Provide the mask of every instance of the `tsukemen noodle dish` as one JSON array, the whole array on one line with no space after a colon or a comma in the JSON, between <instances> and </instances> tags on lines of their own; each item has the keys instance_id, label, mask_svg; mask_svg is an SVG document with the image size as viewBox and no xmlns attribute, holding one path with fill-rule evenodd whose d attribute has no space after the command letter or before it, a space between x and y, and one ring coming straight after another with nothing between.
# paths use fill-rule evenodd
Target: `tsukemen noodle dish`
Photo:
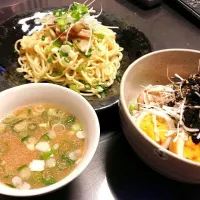
<instances>
[{"instance_id":1,"label":"tsukemen noodle dish","mask_svg":"<svg viewBox=\"0 0 200 200\"><path fill-rule=\"evenodd\" d=\"M27 35L15 42L15 49L19 56L18 60L19 66L16 71L23 74L25 79L34 83L46 81L68 87L84 96L91 96L95 95L101 99L101 93L113 84L117 76L121 61L123 56L122 54L123 48L119 46L116 41L116 33L112 30L119 27L102 25L97 19L101 14L103 9L98 13L90 6L93 2L86 4L74 3L70 5L68 9L61 9L55 10L35 21L38 23L42 23L42 29Z\"/></svg>"},{"instance_id":2,"label":"tsukemen noodle dish","mask_svg":"<svg viewBox=\"0 0 200 200\"><path fill-rule=\"evenodd\" d=\"M73 115L64 110L52 105L40 104L31 105L18 108L4 117L0 122L0 182L10 187L25 190L39 188L51 185L64 178L71 173L79 162L80 162L85 150L85 139L86 135L84 131L84 128L79 120Z\"/></svg>"},{"instance_id":3,"label":"tsukemen noodle dish","mask_svg":"<svg viewBox=\"0 0 200 200\"><path fill-rule=\"evenodd\" d=\"M130 103L129 107L129 111L132 116L132 118L138 128L155 142L159 144L163 147L183 158L185 158L193 161L200 162L200 74L193 74L186 78L182 77L176 73L172 79L168 78L170 82L168 85L154 85L140 86L144 88L137 98Z\"/></svg>"}]
</instances>

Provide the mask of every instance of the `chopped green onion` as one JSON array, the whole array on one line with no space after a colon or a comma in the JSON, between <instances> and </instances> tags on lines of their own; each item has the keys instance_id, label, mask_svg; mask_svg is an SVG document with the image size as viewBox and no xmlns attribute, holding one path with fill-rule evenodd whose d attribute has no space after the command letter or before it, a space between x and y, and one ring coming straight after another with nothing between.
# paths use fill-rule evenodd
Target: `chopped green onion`
<instances>
[{"instance_id":1,"label":"chopped green onion","mask_svg":"<svg viewBox=\"0 0 200 200\"><path fill-rule=\"evenodd\" d=\"M74 47L73 43L69 42L70 41L65 41L65 43L71 47Z\"/></svg>"},{"instance_id":2,"label":"chopped green onion","mask_svg":"<svg viewBox=\"0 0 200 200\"><path fill-rule=\"evenodd\" d=\"M65 124L74 123L75 121L75 116L68 116L64 123Z\"/></svg>"},{"instance_id":3,"label":"chopped green onion","mask_svg":"<svg viewBox=\"0 0 200 200\"><path fill-rule=\"evenodd\" d=\"M31 110L32 111L29 107L28 112L28 114L31 114Z\"/></svg>"},{"instance_id":4,"label":"chopped green onion","mask_svg":"<svg viewBox=\"0 0 200 200\"><path fill-rule=\"evenodd\" d=\"M98 46L97 49L99 52L103 52L102 51Z\"/></svg>"},{"instance_id":5,"label":"chopped green onion","mask_svg":"<svg viewBox=\"0 0 200 200\"><path fill-rule=\"evenodd\" d=\"M133 111L137 109L137 108L136 104L132 103L131 103L129 107L129 111L131 115Z\"/></svg>"},{"instance_id":6,"label":"chopped green onion","mask_svg":"<svg viewBox=\"0 0 200 200\"><path fill-rule=\"evenodd\" d=\"M56 178L52 176L53 177L43 178L43 183L47 186L51 185L55 183L56 183Z\"/></svg>"},{"instance_id":7,"label":"chopped green onion","mask_svg":"<svg viewBox=\"0 0 200 200\"><path fill-rule=\"evenodd\" d=\"M86 65L82 65L77 68L76 71L77 72L79 72L83 70L87 67L87 63Z\"/></svg>"},{"instance_id":8,"label":"chopped green onion","mask_svg":"<svg viewBox=\"0 0 200 200\"><path fill-rule=\"evenodd\" d=\"M70 7L71 8L67 11L71 13L71 15L76 23L76 21L77 21L86 14L88 13L88 7L83 4L78 3L74 2Z\"/></svg>"},{"instance_id":9,"label":"chopped green onion","mask_svg":"<svg viewBox=\"0 0 200 200\"><path fill-rule=\"evenodd\" d=\"M83 70L83 66L79 66L76 70L76 72L79 72Z\"/></svg>"},{"instance_id":10,"label":"chopped green onion","mask_svg":"<svg viewBox=\"0 0 200 200\"><path fill-rule=\"evenodd\" d=\"M98 39L104 39L106 37L102 34L99 34L97 35Z\"/></svg>"},{"instance_id":11,"label":"chopped green onion","mask_svg":"<svg viewBox=\"0 0 200 200\"><path fill-rule=\"evenodd\" d=\"M76 92L80 92L77 85L75 84L71 84L69 87L70 89L76 91Z\"/></svg>"},{"instance_id":12,"label":"chopped green onion","mask_svg":"<svg viewBox=\"0 0 200 200\"><path fill-rule=\"evenodd\" d=\"M92 85L88 84L83 85L86 87L84 88L88 90L91 89L91 86Z\"/></svg>"},{"instance_id":13,"label":"chopped green onion","mask_svg":"<svg viewBox=\"0 0 200 200\"><path fill-rule=\"evenodd\" d=\"M84 56L87 58L91 57L92 53L92 49L89 49L88 53L86 53L88 54L84 53Z\"/></svg>"},{"instance_id":14,"label":"chopped green onion","mask_svg":"<svg viewBox=\"0 0 200 200\"><path fill-rule=\"evenodd\" d=\"M49 157L55 153L55 151L56 150L52 149L51 150L44 153L45 154L40 155L40 159L43 160L47 160L49 158L51 158Z\"/></svg>"},{"instance_id":15,"label":"chopped green onion","mask_svg":"<svg viewBox=\"0 0 200 200\"><path fill-rule=\"evenodd\" d=\"M23 142L29 139L31 137L28 135L26 136L22 138L21 137L21 142Z\"/></svg>"},{"instance_id":16,"label":"chopped green onion","mask_svg":"<svg viewBox=\"0 0 200 200\"><path fill-rule=\"evenodd\" d=\"M76 132L82 129L81 128L81 127L79 123L74 123L73 125L72 123L71 129Z\"/></svg>"},{"instance_id":17,"label":"chopped green onion","mask_svg":"<svg viewBox=\"0 0 200 200\"><path fill-rule=\"evenodd\" d=\"M88 54L85 54L86 59L87 58L91 57L92 54L88 52Z\"/></svg>"},{"instance_id":18,"label":"chopped green onion","mask_svg":"<svg viewBox=\"0 0 200 200\"><path fill-rule=\"evenodd\" d=\"M42 138L48 141L52 140L51 139L48 134L47 132L46 134L42 135L41 138L42 140Z\"/></svg>"},{"instance_id":19,"label":"chopped green onion","mask_svg":"<svg viewBox=\"0 0 200 200\"><path fill-rule=\"evenodd\" d=\"M62 75L63 73L63 71L58 71L55 76L57 77Z\"/></svg>"},{"instance_id":20,"label":"chopped green onion","mask_svg":"<svg viewBox=\"0 0 200 200\"><path fill-rule=\"evenodd\" d=\"M69 54L62 51L59 51L60 56L63 57L67 57L68 55Z\"/></svg>"},{"instance_id":21,"label":"chopped green onion","mask_svg":"<svg viewBox=\"0 0 200 200\"><path fill-rule=\"evenodd\" d=\"M43 35L41 39L43 42L45 40L45 36Z\"/></svg>"},{"instance_id":22,"label":"chopped green onion","mask_svg":"<svg viewBox=\"0 0 200 200\"><path fill-rule=\"evenodd\" d=\"M60 48L62 45L63 44L61 40L59 39L58 39L53 42L53 46L56 47Z\"/></svg>"},{"instance_id":23,"label":"chopped green onion","mask_svg":"<svg viewBox=\"0 0 200 200\"><path fill-rule=\"evenodd\" d=\"M20 171L25 168L29 166L26 164L22 165L16 169L18 170L19 171Z\"/></svg>"},{"instance_id":24,"label":"chopped green onion","mask_svg":"<svg viewBox=\"0 0 200 200\"><path fill-rule=\"evenodd\" d=\"M78 11L74 11L71 15L73 18L76 23L81 17L81 15Z\"/></svg>"},{"instance_id":25,"label":"chopped green onion","mask_svg":"<svg viewBox=\"0 0 200 200\"><path fill-rule=\"evenodd\" d=\"M57 19L57 23L60 27L64 28L66 26L66 22L65 18L59 18Z\"/></svg>"},{"instance_id":26,"label":"chopped green onion","mask_svg":"<svg viewBox=\"0 0 200 200\"><path fill-rule=\"evenodd\" d=\"M53 13L54 16L59 17L63 15L63 9L57 9L59 10L54 10Z\"/></svg>"},{"instance_id":27,"label":"chopped green onion","mask_svg":"<svg viewBox=\"0 0 200 200\"><path fill-rule=\"evenodd\" d=\"M37 124L33 123L29 123L31 124L28 124L28 129L31 131L35 131L37 128L38 127Z\"/></svg>"},{"instance_id":28,"label":"chopped green onion","mask_svg":"<svg viewBox=\"0 0 200 200\"><path fill-rule=\"evenodd\" d=\"M101 85L97 85L95 88L99 91L97 92L103 92L104 90L104 89Z\"/></svg>"},{"instance_id":29,"label":"chopped green onion","mask_svg":"<svg viewBox=\"0 0 200 200\"><path fill-rule=\"evenodd\" d=\"M62 153L61 157L66 163L68 167L72 166L74 163L75 165L75 161L72 160L63 154Z\"/></svg>"},{"instance_id":30,"label":"chopped green onion","mask_svg":"<svg viewBox=\"0 0 200 200\"><path fill-rule=\"evenodd\" d=\"M16 188L13 184L5 183L6 185L12 188Z\"/></svg>"},{"instance_id":31,"label":"chopped green onion","mask_svg":"<svg viewBox=\"0 0 200 200\"><path fill-rule=\"evenodd\" d=\"M104 91L100 93L101 97L104 97L108 94Z\"/></svg>"},{"instance_id":32,"label":"chopped green onion","mask_svg":"<svg viewBox=\"0 0 200 200\"><path fill-rule=\"evenodd\" d=\"M64 57L64 61L67 63L69 63L69 59L68 59Z\"/></svg>"},{"instance_id":33,"label":"chopped green onion","mask_svg":"<svg viewBox=\"0 0 200 200\"><path fill-rule=\"evenodd\" d=\"M14 129L16 125L24 121L25 120L20 120L16 122L11 125L11 130L16 133L17 133L19 132Z\"/></svg>"},{"instance_id":34,"label":"chopped green onion","mask_svg":"<svg viewBox=\"0 0 200 200\"><path fill-rule=\"evenodd\" d=\"M93 80L92 82L93 86L100 84L99 83L99 81L97 80Z\"/></svg>"},{"instance_id":35,"label":"chopped green onion","mask_svg":"<svg viewBox=\"0 0 200 200\"><path fill-rule=\"evenodd\" d=\"M60 30L62 32L64 32L66 28L65 27L61 27Z\"/></svg>"},{"instance_id":36,"label":"chopped green onion","mask_svg":"<svg viewBox=\"0 0 200 200\"><path fill-rule=\"evenodd\" d=\"M77 80L80 82L84 84L86 84L86 82L85 81L80 79L81 80Z\"/></svg>"},{"instance_id":37,"label":"chopped green onion","mask_svg":"<svg viewBox=\"0 0 200 200\"><path fill-rule=\"evenodd\" d=\"M52 63L53 59L52 58L48 58L47 61L48 63Z\"/></svg>"},{"instance_id":38,"label":"chopped green onion","mask_svg":"<svg viewBox=\"0 0 200 200\"><path fill-rule=\"evenodd\" d=\"M101 93L98 93L102 96L100 97L105 97L107 95L107 91L108 89L107 84L105 84L103 85L98 86L97 84L96 88L100 90L102 89L104 90L99 92Z\"/></svg>"},{"instance_id":39,"label":"chopped green onion","mask_svg":"<svg viewBox=\"0 0 200 200\"><path fill-rule=\"evenodd\" d=\"M121 79L121 75L119 71L118 71L116 75L117 82L118 81L122 80Z\"/></svg>"},{"instance_id":40,"label":"chopped green onion","mask_svg":"<svg viewBox=\"0 0 200 200\"><path fill-rule=\"evenodd\" d=\"M77 42L80 43L81 41L80 37L79 39L78 37Z\"/></svg>"}]
</instances>

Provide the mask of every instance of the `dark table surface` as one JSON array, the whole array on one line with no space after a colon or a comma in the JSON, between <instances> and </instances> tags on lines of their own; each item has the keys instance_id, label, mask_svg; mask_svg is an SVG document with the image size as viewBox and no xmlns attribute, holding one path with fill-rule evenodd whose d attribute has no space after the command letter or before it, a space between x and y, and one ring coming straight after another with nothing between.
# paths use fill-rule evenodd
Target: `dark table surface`
<instances>
[{"instance_id":1,"label":"dark table surface","mask_svg":"<svg viewBox=\"0 0 200 200\"><path fill-rule=\"evenodd\" d=\"M142 162L135 154L127 142L121 129L118 111L118 107L116 106L98 114L101 127L101 136L99 145L95 155L88 167L81 175L68 185L50 194L31 198L34 199L51 199L88 200L111 200L116 199L129 200L145 200L180 199L187 200L200 199L199 190L200 186L181 183L169 179L161 175L154 171ZM199 21L173 2L173 0L165 2L160 6L149 10L141 8L131 0L96 0L94 7L99 10L101 2L104 11L121 16L124 20L133 24L139 29L144 32L149 39L155 51L156 50L170 48L179 48L200 49L200 40ZM66 6L72 2L68 0L6 0L0 0L0 22L5 20L14 14L43 7L59 7ZM9 197L0 195L0 200L16 199L18 198Z\"/></svg>"}]
</instances>

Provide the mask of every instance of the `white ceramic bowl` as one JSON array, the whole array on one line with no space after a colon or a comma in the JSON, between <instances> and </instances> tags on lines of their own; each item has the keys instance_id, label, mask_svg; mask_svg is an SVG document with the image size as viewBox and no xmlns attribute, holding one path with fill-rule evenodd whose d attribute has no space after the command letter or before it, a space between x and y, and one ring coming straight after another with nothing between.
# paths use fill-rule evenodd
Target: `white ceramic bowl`
<instances>
[{"instance_id":1,"label":"white ceramic bowl","mask_svg":"<svg viewBox=\"0 0 200 200\"><path fill-rule=\"evenodd\" d=\"M0 193L5 195L16 196L31 196L43 194L53 191L67 184L81 174L87 166L91 160L97 148L99 140L100 135L100 131L99 122L96 114L94 110L87 100L77 93L69 89L54 84L42 83L31 83L33 84L28 84L11 88L0 93L1 104L0 107L0 119L7 113L21 106L30 104L45 103L57 105L67 110L79 118L83 125L85 129L86 133L86 150L81 161L78 164L74 170L66 177L58 182L54 184L40 189L24 190L13 189L9 187L2 184L0 186Z\"/></svg>"},{"instance_id":2,"label":"white ceramic bowl","mask_svg":"<svg viewBox=\"0 0 200 200\"><path fill-rule=\"evenodd\" d=\"M145 162L151 167L162 174L173 179L184 182L196 183L200 183L200 163L194 162L185 158L180 158L175 154L163 148L158 144L149 138L146 134L141 131L131 119L128 108L131 101L136 99L138 95L143 89L140 85L157 84L167 84L170 82L167 78L167 66L169 70L169 77L172 77L176 73L183 77L188 78L190 74L197 73L198 69L199 62L200 56L200 51L191 50L185 49L165 49L167 50L156 51L152 53L146 55L140 58L131 64L123 75L120 88L120 114L123 130L126 137L128 141L134 150L141 158Z\"/></svg>"}]
</instances>

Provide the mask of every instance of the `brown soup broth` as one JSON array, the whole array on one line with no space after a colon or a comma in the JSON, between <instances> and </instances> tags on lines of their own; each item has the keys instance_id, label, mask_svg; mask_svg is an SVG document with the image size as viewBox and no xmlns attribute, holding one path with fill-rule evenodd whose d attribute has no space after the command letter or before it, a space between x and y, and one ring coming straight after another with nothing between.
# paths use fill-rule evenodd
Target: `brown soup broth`
<instances>
[{"instance_id":1,"label":"brown soup broth","mask_svg":"<svg viewBox=\"0 0 200 200\"><path fill-rule=\"evenodd\" d=\"M74 116L66 111L55 106L44 104L34 105L21 107L10 113L0 121L0 181L11 187L21 189L30 189L39 188L53 184L64 178L74 169L84 153L85 145L85 134L81 122Z\"/></svg>"}]
</instances>

